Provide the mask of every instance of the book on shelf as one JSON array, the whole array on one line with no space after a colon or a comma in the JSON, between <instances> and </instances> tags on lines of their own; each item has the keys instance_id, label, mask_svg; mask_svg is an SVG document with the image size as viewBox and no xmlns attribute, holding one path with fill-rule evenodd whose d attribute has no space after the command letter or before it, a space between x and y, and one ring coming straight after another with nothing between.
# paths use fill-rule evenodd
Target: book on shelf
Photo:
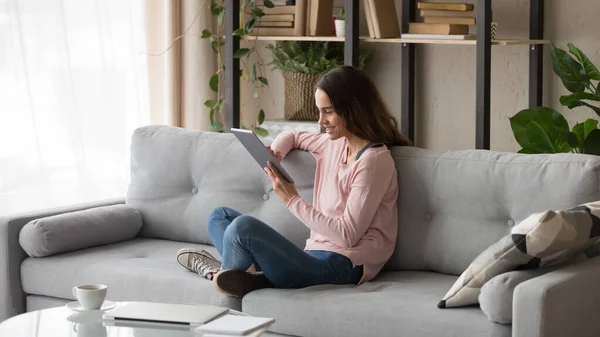
<instances>
[{"instance_id":1,"label":"book on shelf","mask_svg":"<svg viewBox=\"0 0 600 337\"><path fill-rule=\"evenodd\" d=\"M255 27L253 30L253 35L258 36L294 36L295 28L293 27Z\"/></svg>"},{"instance_id":2,"label":"book on shelf","mask_svg":"<svg viewBox=\"0 0 600 337\"><path fill-rule=\"evenodd\" d=\"M417 8L420 9L447 10L445 11L471 11L475 8L473 4L463 3L448 3L426 2L417 2Z\"/></svg>"},{"instance_id":3,"label":"book on shelf","mask_svg":"<svg viewBox=\"0 0 600 337\"><path fill-rule=\"evenodd\" d=\"M289 4L276 5L272 8L268 8L261 5L257 5L266 14L260 18L255 26L251 35L258 36L329 36L333 35L332 21L333 7L333 0L296 0ZM247 15L245 19L248 20L251 15ZM249 14L247 10L245 14Z\"/></svg>"},{"instance_id":4,"label":"book on shelf","mask_svg":"<svg viewBox=\"0 0 600 337\"><path fill-rule=\"evenodd\" d=\"M441 10L425 9L421 9L418 14L422 17L475 17L475 13L473 10L469 11L459 11Z\"/></svg>"},{"instance_id":5,"label":"book on shelf","mask_svg":"<svg viewBox=\"0 0 600 337\"><path fill-rule=\"evenodd\" d=\"M370 37L375 38L395 38L400 37L400 29L394 0L365 0L364 4L365 6L365 15L370 15L370 20L367 18L367 22Z\"/></svg>"},{"instance_id":6,"label":"book on shelf","mask_svg":"<svg viewBox=\"0 0 600 337\"><path fill-rule=\"evenodd\" d=\"M423 21L424 23L428 23L437 24L437 23L444 24L450 24L471 25L475 25L475 18L463 17L423 17Z\"/></svg>"},{"instance_id":7,"label":"book on shelf","mask_svg":"<svg viewBox=\"0 0 600 337\"><path fill-rule=\"evenodd\" d=\"M294 22L294 15L292 14L267 14L269 15L265 15L260 18L260 21L264 23L265 22Z\"/></svg>"},{"instance_id":8,"label":"book on shelf","mask_svg":"<svg viewBox=\"0 0 600 337\"><path fill-rule=\"evenodd\" d=\"M453 35L469 35L469 25L445 24L434 24L422 23L410 22L409 25L409 29L408 33L415 34L430 34Z\"/></svg>"},{"instance_id":9,"label":"book on shelf","mask_svg":"<svg viewBox=\"0 0 600 337\"><path fill-rule=\"evenodd\" d=\"M459 34L450 35L442 34L416 34L406 33L401 35L401 39L422 39L445 40L475 40L477 35L469 35Z\"/></svg>"},{"instance_id":10,"label":"book on shelf","mask_svg":"<svg viewBox=\"0 0 600 337\"><path fill-rule=\"evenodd\" d=\"M310 1L310 5L307 6L309 10L308 14L309 18L308 29L308 36L329 36L333 35L332 23L333 5L333 0L307 0Z\"/></svg>"},{"instance_id":11,"label":"book on shelf","mask_svg":"<svg viewBox=\"0 0 600 337\"><path fill-rule=\"evenodd\" d=\"M257 27L294 27L294 22L288 21L272 21L268 22L262 21L255 25L255 29Z\"/></svg>"}]
</instances>

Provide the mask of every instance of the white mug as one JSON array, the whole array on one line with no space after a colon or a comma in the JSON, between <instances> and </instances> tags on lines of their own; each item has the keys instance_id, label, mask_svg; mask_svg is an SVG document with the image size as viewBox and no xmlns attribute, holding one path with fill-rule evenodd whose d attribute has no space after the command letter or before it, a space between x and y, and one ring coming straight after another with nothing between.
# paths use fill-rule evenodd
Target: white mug
<instances>
[{"instance_id":1,"label":"white mug","mask_svg":"<svg viewBox=\"0 0 600 337\"><path fill-rule=\"evenodd\" d=\"M72 291L74 296L79 302L84 310L96 310L100 309L106 297L107 291L107 286L103 284L87 284L73 287Z\"/></svg>"}]
</instances>

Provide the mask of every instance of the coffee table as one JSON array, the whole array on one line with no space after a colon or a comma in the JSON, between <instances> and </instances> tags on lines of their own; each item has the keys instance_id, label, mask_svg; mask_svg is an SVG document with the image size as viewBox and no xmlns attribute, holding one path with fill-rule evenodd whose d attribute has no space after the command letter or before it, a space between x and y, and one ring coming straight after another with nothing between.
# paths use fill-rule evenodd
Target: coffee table
<instances>
[{"instance_id":1,"label":"coffee table","mask_svg":"<svg viewBox=\"0 0 600 337\"><path fill-rule=\"evenodd\" d=\"M195 332L193 328L172 324L148 324L140 323L133 326L113 326L110 321L102 320L103 311L75 312L63 306L25 313L8 319L0 323L0 336L23 337L128 337L149 337L172 336L176 337L207 336ZM274 337L282 335L266 331L267 327L246 336ZM228 315L246 315L238 311L230 309Z\"/></svg>"}]
</instances>

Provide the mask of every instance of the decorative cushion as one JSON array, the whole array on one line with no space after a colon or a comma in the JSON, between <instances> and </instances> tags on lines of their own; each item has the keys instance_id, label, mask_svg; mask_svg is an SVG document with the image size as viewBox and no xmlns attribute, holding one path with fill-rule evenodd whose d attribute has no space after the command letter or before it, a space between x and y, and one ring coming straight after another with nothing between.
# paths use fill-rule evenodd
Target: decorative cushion
<instances>
[{"instance_id":1,"label":"decorative cushion","mask_svg":"<svg viewBox=\"0 0 600 337\"><path fill-rule=\"evenodd\" d=\"M477 304L481 288L484 284L495 276L512 270L535 269L545 266L549 266L571 260L586 251L598 254L598 250L588 249L600 241L600 201L586 204L564 211L555 211L549 210L533 214L512 228L511 232L489 247L480 254L459 277L448 292L438 304L438 308L446 308ZM593 257L587 254L587 258Z\"/></svg>"},{"instance_id":2,"label":"decorative cushion","mask_svg":"<svg viewBox=\"0 0 600 337\"><path fill-rule=\"evenodd\" d=\"M24 226L20 232L19 241L21 246L30 257L42 257L70 251L129 240L136 237L142 226L142 216L137 210L128 205L121 204L94 208L32 220Z\"/></svg>"}]
</instances>

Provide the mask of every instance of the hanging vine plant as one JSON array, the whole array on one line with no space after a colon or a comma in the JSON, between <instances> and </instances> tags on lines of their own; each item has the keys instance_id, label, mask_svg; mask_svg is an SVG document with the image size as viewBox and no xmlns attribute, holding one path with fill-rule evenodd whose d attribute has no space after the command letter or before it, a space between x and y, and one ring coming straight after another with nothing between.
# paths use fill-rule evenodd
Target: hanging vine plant
<instances>
[{"instance_id":1,"label":"hanging vine plant","mask_svg":"<svg viewBox=\"0 0 600 337\"><path fill-rule=\"evenodd\" d=\"M224 65L222 48L225 44L224 21L226 8L224 0L210 0L210 12L217 20L217 27L215 33L205 28L201 35L203 39L208 39L217 58L217 65L216 70L209 80L209 86L217 95L216 99L207 100L203 103L209 109L209 118L212 131L224 132L223 111L225 104L224 94L221 92L219 84L223 80L223 76L226 70ZM248 127L242 121L241 128L250 129L260 136L269 136L268 131L262 127L265 116L264 110L259 105L259 97L263 90L269 85L265 73L265 63L257 51L256 38L251 40L251 46L247 48L240 48L234 52L233 58L240 59L241 78L249 81L253 87L253 95L257 112L257 121ZM255 0L243 0L240 5L240 22L242 22L246 14L250 15L248 21L243 24L242 28L236 29L232 34L238 37L251 36L255 26L265 14L261 8L255 4ZM264 7L273 8L274 4L269 0L264 0ZM254 61L251 56L256 57Z\"/></svg>"}]
</instances>

